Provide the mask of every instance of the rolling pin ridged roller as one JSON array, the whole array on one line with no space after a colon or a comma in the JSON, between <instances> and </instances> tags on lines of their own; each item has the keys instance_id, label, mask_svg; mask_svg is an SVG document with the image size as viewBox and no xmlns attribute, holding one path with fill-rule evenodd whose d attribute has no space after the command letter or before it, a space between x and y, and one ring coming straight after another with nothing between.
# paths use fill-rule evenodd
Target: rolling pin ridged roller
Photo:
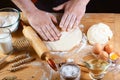
<instances>
[{"instance_id":1,"label":"rolling pin ridged roller","mask_svg":"<svg viewBox=\"0 0 120 80\"><path fill-rule=\"evenodd\" d=\"M36 33L30 26L24 26L23 32L24 36L28 39L30 43L38 55L41 59L45 60L46 56L49 57L49 53L50 53L46 46Z\"/></svg>"}]
</instances>

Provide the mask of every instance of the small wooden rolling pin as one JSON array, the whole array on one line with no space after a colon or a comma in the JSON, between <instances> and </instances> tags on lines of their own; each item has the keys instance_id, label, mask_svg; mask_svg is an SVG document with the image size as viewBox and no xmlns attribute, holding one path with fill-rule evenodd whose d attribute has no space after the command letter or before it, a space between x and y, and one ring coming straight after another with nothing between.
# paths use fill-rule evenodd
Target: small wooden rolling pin
<instances>
[{"instance_id":1,"label":"small wooden rolling pin","mask_svg":"<svg viewBox=\"0 0 120 80\"><path fill-rule=\"evenodd\" d=\"M31 45L38 55L42 60L46 60L51 67L56 71L57 71L57 69L56 65L52 59L50 57L50 52L47 48L46 46L40 38L33 29L29 26L27 26L23 25L24 29L23 27L23 32L24 36L28 39Z\"/></svg>"}]
</instances>

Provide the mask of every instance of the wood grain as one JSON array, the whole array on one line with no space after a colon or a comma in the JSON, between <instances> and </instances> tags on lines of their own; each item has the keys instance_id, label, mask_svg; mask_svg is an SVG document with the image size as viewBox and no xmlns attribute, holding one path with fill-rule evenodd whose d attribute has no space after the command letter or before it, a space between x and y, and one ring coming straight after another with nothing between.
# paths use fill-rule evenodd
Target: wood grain
<instances>
[{"instance_id":1,"label":"wood grain","mask_svg":"<svg viewBox=\"0 0 120 80\"><path fill-rule=\"evenodd\" d=\"M119 47L120 49L120 14L106 13L101 14L97 13L87 13L89 14L85 14L85 15L81 21L81 25L82 24L85 26L84 31L86 33L89 27L94 24L102 22L108 25L109 25L112 30L114 35L112 39L110 41L111 45L112 43L114 47L114 50L120 52ZM29 67L29 68L19 71L20 72L10 73L0 74L0 80L4 77L8 75L15 75L19 78L23 80L30 80L30 77L37 71L39 71L35 78L31 79L32 80L39 80L41 75L43 75L43 72L44 68L42 67L43 68L39 67ZM22 27L20 26L18 31L14 33L12 33L13 41L21 37L23 37L22 31ZM90 80L88 73L84 72L82 72L81 75L81 80ZM113 73L108 73L103 80L115 80L114 75L113 77ZM36 61L42 62L41 61L37 55L36 55L34 51L31 51L32 56L36 57L37 59ZM59 75L58 73L54 74L57 76L53 76L52 80L57 80L55 79L59 80ZM117 80L120 80L120 74L115 75L118 77ZM20 17L23 18L23 17L24 16ZM45 70L47 70L46 68Z\"/></svg>"}]
</instances>

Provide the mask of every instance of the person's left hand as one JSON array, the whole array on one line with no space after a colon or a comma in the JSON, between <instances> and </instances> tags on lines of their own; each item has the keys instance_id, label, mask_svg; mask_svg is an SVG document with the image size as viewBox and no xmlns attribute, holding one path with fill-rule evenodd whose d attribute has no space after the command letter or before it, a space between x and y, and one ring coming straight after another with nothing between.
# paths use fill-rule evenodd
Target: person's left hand
<instances>
[{"instance_id":1,"label":"person's left hand","mask_svg":"<svg viewBox=\"0 0 120 80\"><path fill-rule=\"evenodd\" d=\"M80 21L84 14L86 9L86 6L89 0L85 1L87 0L68 0L70 1L66 2L65 3L54 8L53 9L57 11L62 10L60 9L64 9L64 13L61 20L59 25L62 30L67 31L65 30L69 31L69 30L77 27L80 22Z\"/></svg>"}]
</instances>

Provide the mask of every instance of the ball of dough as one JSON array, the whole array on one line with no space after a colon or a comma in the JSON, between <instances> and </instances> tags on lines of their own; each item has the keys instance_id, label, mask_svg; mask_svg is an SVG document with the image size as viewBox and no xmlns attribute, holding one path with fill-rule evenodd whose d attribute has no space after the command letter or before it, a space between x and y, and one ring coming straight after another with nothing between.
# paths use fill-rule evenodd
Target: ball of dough
<instances>
[{"instance_id":1,"label":"ball of dough","mask_svg":"<svg viewBox=\"0 0 120 80\"><path fill-rule=\"evenodd\" d=\"M87 32L87 37L90 44L94 44L97 43L101 44L105 44L112 38L113 34L108 25L107 25L103 23L99 23L97 24L96 24L90 27Z\"/></svg>"},{"instance_id":2,"label":"ball of dough","mask_svg":"<svg viewBox=\"0 0 120 80\"><path fill-rule=\"evenodd\" d=\"M59 40L57 41L49 42L51 41L44 41L44 42L47 46L49 49L49 50L54 51L68 51L72 49L79 44L82 38L82 33L80 29L79 28L79 27L75 29L68 32L61 32L62 35L61 36Z\"/></svg>"}]
</instances>

